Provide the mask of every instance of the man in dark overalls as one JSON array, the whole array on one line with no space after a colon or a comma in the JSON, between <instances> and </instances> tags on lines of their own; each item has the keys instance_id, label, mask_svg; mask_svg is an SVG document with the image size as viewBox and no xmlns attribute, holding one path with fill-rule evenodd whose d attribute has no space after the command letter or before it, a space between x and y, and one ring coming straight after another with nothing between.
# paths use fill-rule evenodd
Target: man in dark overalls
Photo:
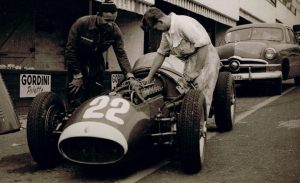
<instances>
[{"instance_id":1,"label":"man in dark overalls","mask_svg":"<svg viewBox=\"0 0 300 183\"><path fill-rule=\"evenodd\" d=\"M101 4L97 15L90 15L79 18L71 27L68 38L65 51L65 60L68 65L68 77L69 84L68 97L69 103L71 108L75 108L81 103L86 100L100 94L103 90L105 64L103 54L110 46L112 46L116 55L119 64L127 79L134 78L128 58L125 50L121 32L115 21L117 17L117 7L112 1L106 0Z\"/></svg>"}]
</instances>

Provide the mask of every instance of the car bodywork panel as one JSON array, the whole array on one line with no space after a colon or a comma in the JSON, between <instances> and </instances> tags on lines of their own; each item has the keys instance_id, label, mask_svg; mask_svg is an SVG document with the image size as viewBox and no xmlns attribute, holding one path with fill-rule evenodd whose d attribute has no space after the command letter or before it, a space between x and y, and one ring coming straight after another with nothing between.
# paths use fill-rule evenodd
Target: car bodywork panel
<instances>
[{"instance_id":1,"label":"car bodywork panel","mask_svg":"<svg viewBox=\"0 0 300 183\"><path fill-rule=\"evenodd\" d=\"M0 73L0 95L2 99L1 98L0 109L0 134L3 134L13 132L20 130L21 126L21 125L18 118L13 106L10 96L8 92L5 84Z\"/></svg>"}]
</instances>

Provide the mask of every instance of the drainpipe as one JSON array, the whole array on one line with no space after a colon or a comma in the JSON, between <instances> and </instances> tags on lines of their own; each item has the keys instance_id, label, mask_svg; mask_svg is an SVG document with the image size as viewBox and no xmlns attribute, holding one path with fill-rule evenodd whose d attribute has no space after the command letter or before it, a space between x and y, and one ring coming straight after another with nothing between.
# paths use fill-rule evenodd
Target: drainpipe
<instances>
[{"instance_id":1,"label":"drainpipe","mask_svg":"<svg viewBox=\"0 0 300 183\"><path fill-rule=\"evenodd\" d=\"M89 0L89 15L92 15L93 11L92 1L94 0Z\"/></svg>"}]
</instances>

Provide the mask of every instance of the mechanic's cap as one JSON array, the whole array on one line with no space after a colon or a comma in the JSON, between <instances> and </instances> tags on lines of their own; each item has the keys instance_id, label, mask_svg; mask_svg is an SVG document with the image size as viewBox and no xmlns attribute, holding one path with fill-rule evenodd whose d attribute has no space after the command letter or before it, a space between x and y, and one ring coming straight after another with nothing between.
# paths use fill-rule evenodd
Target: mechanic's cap
<instances>
[{"instance_id":1,"label":"mechanic's cap","mask_svg":"<svg viewBox=\"0 0 300 183\"><path fill-rule=\"evenodd\" d=\"M116 10L118 10L116 5L113 0L103 0L105 1L101 3L99 7L99 12L104 13L102 12L107 12L114 13L118 11Z\"/></svg>"}]
</instances>

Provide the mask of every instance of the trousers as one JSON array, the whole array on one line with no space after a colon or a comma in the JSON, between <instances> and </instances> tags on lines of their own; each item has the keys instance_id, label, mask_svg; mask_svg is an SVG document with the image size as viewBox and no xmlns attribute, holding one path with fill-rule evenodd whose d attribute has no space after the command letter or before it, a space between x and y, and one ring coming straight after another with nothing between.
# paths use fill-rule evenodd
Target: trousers
<instances>
[{"instance_id":1,"label":"trousers","mask_svg":"<svg viewBox=\"0 0 300 183\"><path fill-rule=\"evenodd\" d=\"M195 66L197 65L195 64L201 64L201 70L197 71L199 72L198 78L197 76L193 84L195 85L197 90L201 91L205 97L207 109L207 117L209 114L212 102L214 90L218 77L220 66L220 59L218 53L216 49L212 44L208 45L208 51L203 63L199 63L199 58L204 56L200 54L200 53L199 49L201 49L201 48L197 49L196 53L193 54L187 58L185 62L184 73L188 74L194 72L196 68L200 68Z\"/></svg>"}]
</instances>

